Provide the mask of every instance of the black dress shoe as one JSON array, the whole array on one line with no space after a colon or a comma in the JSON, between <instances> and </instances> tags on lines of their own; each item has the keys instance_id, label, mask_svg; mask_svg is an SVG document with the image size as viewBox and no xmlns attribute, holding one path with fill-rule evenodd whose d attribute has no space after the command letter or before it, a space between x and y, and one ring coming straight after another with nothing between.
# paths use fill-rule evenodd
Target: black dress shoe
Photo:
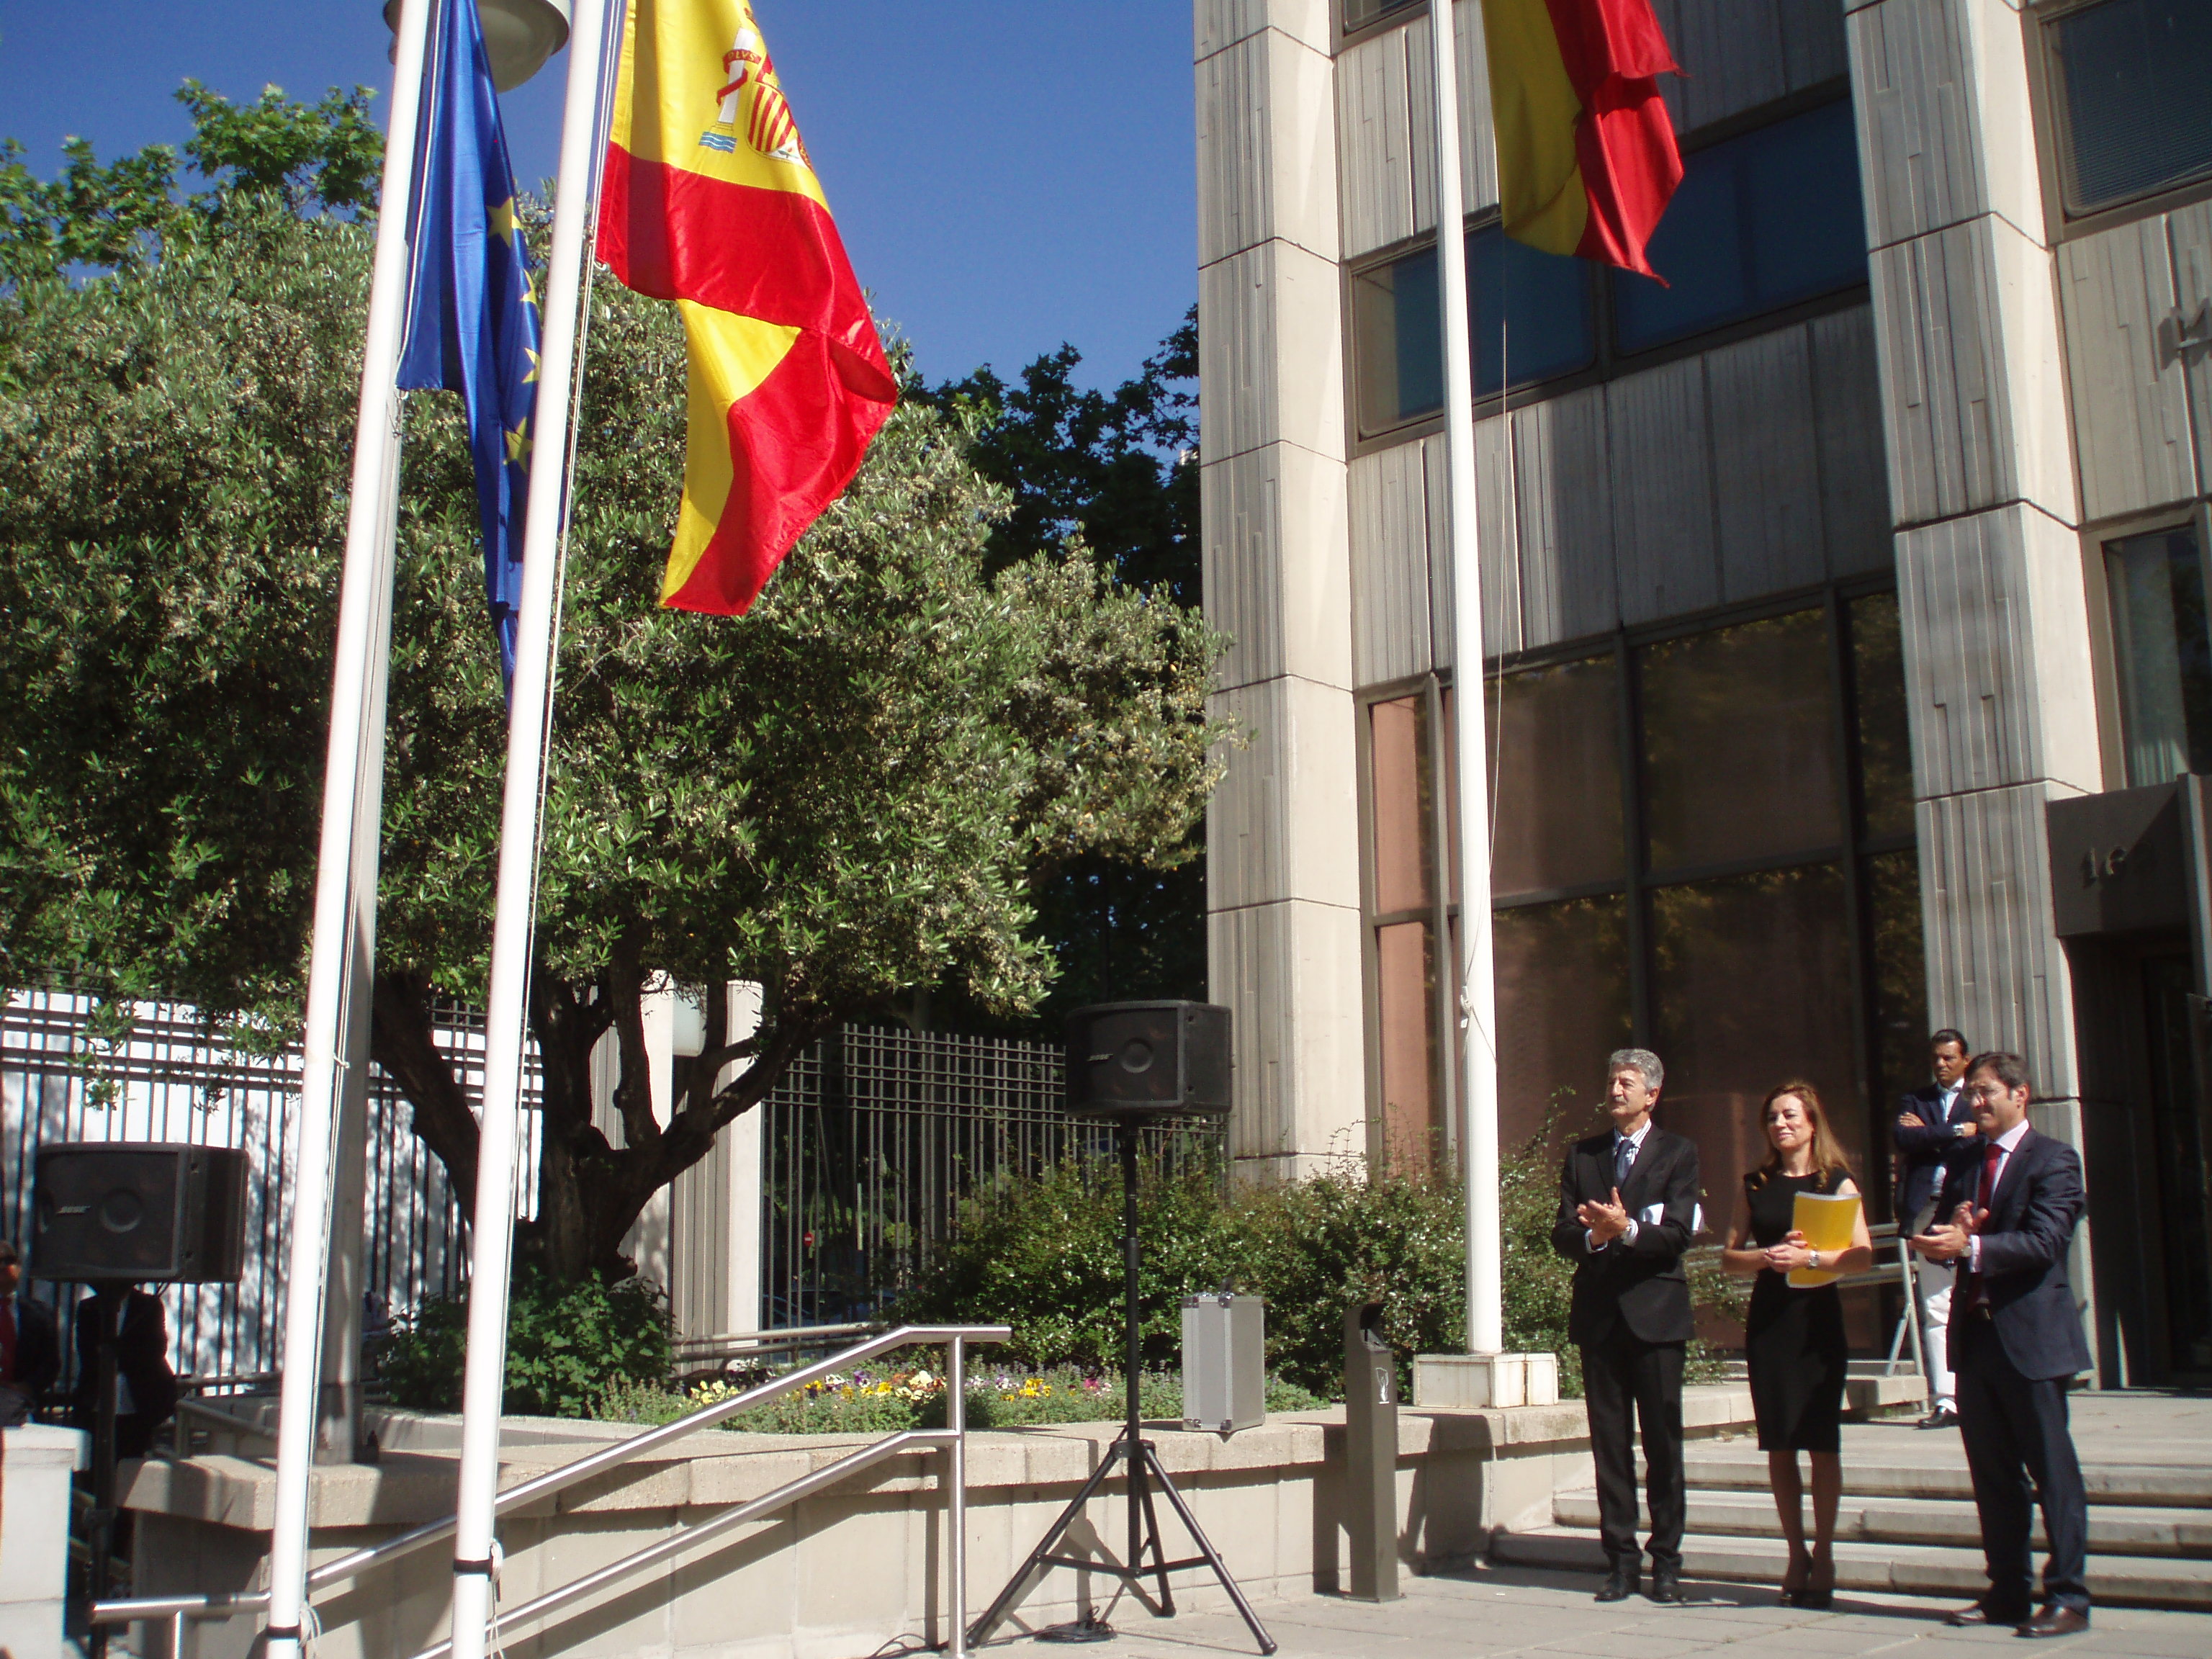
<instances>
[{"instance_id":1,"label":"black dress shoe","mask_svg":"<svg viewBox=\"0 0 2212 1659\"><path fill-rule=\"evenodd\" d=\"M1988 1626L2017 1625L2026 1616L2025 1613L2008 1615L1994 1614L1978 1602L1954 1612L1946 1617L1945 1623L1948 1626L1960 1627L1978 1627Z\"/></svg>"},{"instance_id":2,"label":"black dress shoe","mask_svg":"<svg viewBox=\"0 0 2212 1659\"><path fill-rule=\"evenodd\" d=\"M1959 1419L1955 1408L1940 1406L1925 1416L1917 1421L1916 1427L1924 1430L1936 1430L1958 1426Z\"/></svg>"},{"instance_id":3,"label":"black dress shoe","mask_svg":"<svg viewBox=\"0 0 2212 1659\"><path fill-rule=\"evenodd\" d=\"M2046 1607L2042 1613L2018 1626L2015 1634L2022 1638L2037 1638L2065 1636L2088 1630L2090 1622L2087 1613L2073 1607L2054 1605Z\"/></svg>"},{"instance_id":4,"label":"black dress shoe","mask_svg":"<svg viewBox=\"0 0 2212 1659\"><path fill-rule=\"evenodd\" d=\"M1654 1568L1649 1600L1655 1603L1665 1605L1680 1604L1683 1600L1679 1581L1679 1569Z\"/></svg>"},{"instance_id":5,"label":"black dress shoe","mask_svg":"<svg viewBox=\"0 0 2212 1659\"><path fill-rule=\"evenodd\" d=\"M1615 1565L1595 1599L1600 1603L1621 1601L1636 1594L1638 1589L1639 1573L1635 1568Z\"/></svg>"}]
</instances>

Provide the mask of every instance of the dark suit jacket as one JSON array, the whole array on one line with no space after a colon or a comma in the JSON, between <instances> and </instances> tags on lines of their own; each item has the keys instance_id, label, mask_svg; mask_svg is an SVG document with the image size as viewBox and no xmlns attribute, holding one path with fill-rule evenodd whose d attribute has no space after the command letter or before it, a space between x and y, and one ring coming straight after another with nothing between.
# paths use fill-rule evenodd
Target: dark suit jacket
<instances>
[{"instance_id":1,"label":"dark suit jacket","mask_svg":"<svg viewBox=\"0 0 2212 1659\"><path fill-rule=\"evenodd\" d=\"M1692 1238L1692 1218L1702 1195L1698 1157L1694 1143L1653 1125L1621 1192L1630 1216L1639 1220L1649 1205L1664 1204L1662 1220L1641 1224L1633 1244L1617 1239L1593 1255L1575 1211L1585 1200L1609 1200L1613 1185L1613 1131L1579 1141L1568 1153L1562 1171L1561 1198L1552 1240L1560 1255L1577 1263L1570 1313L1570 1338L1579 1346L1602 1341L1620 1322L1638 1339L1651 1343L1686 1342L1693 1334L1691 1297L1682 1258Z\"/></svg>"},{"instance_id":2,"label":"dark suit jacket","mask_svg":"<svg viewBox=\"0 0 2212 1659\"><path fill-rule=\"evenodd\" d=\"M1955 1093L1949 1113L1938 1123L1936 1109L1943 1092L1932 1082L1900 1097L1895 1116L1912 1113L1924 1120L1921 1127L1893 1125L1893 1140L1905 1166L1893 1210L1899 1220L1914 1231L1921 1212L1937 1198L1952 1158L1983 1145L1978 1135L1960 1136L1956 1126L1973 1120L1973 1109L1963 1087Z\"/></svg>"},{"instance_id":3,"label":"dark suit jacket","mask_svg":"<svg viewBox=\"0 0 2212 1659\"><path fill-rule=\"evenodd\" d=\"M52 1310L19 1293L14 1302L16 1334L14 1375L9 1381L35 1404L58 1381L61 1368L61 1352L56 1321Z\"/></svg>"},{"instance_id":4,"label":"dark suit jacket","mask_svg":"<svg viewBox=\"0 0 2212 1659\"><path fill-rule=\"evenodd\" d=\"M175 1376L168 1362L165 1311L158 1296L135 1288L130 1291L117 1346L118 1373L128 1382L136 1413L149 1428L173 1416L179 1395ZM77 1381L73 1398L82 1426L90 1426L95 1407L97 1297L88 1297L79 1303L73 1335L78 1360Z\"/></svg>"},{"instance_id":5,"label":"dark suit jacket","mask_svg":"<svg viewBox=\"0 0 2212 1659\"><path fill-rule=\"evenodd\" d=\"M2029 1129L2005 1165L1981 1233L1980 1259L1991 1317L2007 1357L2029 1379L2066 1378L2089 1369L2092 1362L2067 1273L2067 1249L2087 1204L2081 1160L2072 1146ZM1962 1158L1953 1162L1940 1203L1940 1216L1947 1218L1976 1196L1984 1159ZM1952 1299L1953 1355L1961 1352L1956 1338L1970 1316L1966 1258L1961 1257L1960 1288Z\"/></svg>"}]
</instances>

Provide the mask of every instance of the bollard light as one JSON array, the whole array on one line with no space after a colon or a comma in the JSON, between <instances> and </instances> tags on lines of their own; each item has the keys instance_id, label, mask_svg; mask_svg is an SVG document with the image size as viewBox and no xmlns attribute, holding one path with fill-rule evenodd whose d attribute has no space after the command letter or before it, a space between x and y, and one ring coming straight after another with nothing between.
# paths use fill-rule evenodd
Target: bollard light
<instances>
[{"instance_id":1,"label":"bollard light","mask_svg":"<svg viewBox=\"0 0 2212 1659\"><path fill-rule=\"evenodd\" d=\"M477 0L495 87L502 93L527 82L568 41L572 0ZM400 0L384 0L383 15L387 26L396 30Z\"/></svg>"}]
</instances>

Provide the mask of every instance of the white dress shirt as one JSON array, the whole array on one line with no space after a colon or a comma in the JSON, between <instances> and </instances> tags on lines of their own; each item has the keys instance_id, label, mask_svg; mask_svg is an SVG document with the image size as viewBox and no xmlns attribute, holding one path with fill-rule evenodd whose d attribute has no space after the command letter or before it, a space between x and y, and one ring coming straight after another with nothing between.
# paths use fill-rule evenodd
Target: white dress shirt
<instances>
[{"instance_id":1,"label":"white dress shirt","mask_svg":"<svg viewBox=\"0 0 2212 1659\"><path fill-rule=\"evenodd\" d=\"M2000 1153L1990 1186L1992 1200L2000 1186L2012 1155L2029 1131L2027 1121L2023 1121L1996 1139L1994 1144ZM1978 1233L1971 1238L1969 1245L1969 1264L1971 1272L1980 1273L1981 1237ZM1978 1192L1979 1173L1975 1177L1977 1195ZM1985 1165L1987 1154L1984 1152L1984 1162Z\"/></svg>"},{"instance_id":2,"label":"white dress shirt","mask_svg":"<svg viewBox=\"0 0 2212 1659\"><path fill-rule=\"evenodd\" d=\"M1625 1141L1635 1148L1629 1164L1632 1170L1652 1127L1652 1121L1648 1115L1642 1126L1633 1135L1625 1135L1616 1128L1608 1152L1617 1168L1620 1145ZM1637 1218L1632 1215L1623 1233L1618 1237L1618 1243L1632 1246L1639 1233L1640 1224ZM1594 1230L1586 1230L1586 1245L1594 1253L1610 1245L1600 1246L1595 1239Z\"/></svg>"}]
</instances>

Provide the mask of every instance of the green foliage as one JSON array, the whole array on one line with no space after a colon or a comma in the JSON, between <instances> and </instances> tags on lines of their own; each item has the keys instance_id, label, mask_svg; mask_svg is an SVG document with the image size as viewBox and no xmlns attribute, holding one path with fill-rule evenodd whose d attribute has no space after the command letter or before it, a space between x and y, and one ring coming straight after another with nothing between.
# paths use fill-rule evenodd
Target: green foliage
<instances>
[{"instance_id":1,"label":"green foliage","mask_svg":"<svg viewBox=\"0 0 2212 1659\"><path fill-rule=\"evenodd\" d=\"M514 1276L510 1296L504 1410L514 1413L574 1418L589 1416L608 1389L659 1385L668 1374L672 1347L665 1305L659 1287L636 1277L612 1282L594 1277L560 1285L526 1264ZM379 1375L394 1403L413 1409L450 1412L459 1407L466 1343L467 1300L464 1297L426 1302L410 1324L391 1337L379 1360Z\"/></svg>"},{"instance_id":2,"label":"green foliage","mask_svg":"<svg viewBox=\"0 0 2212 1659\"><path fill-rule=\"evenodd\" d=\"M1095 557L1127 585L1141 586L1187 607L1200 599L1196 325L1194 307L1135 376L1109 392L1078 387L1073 379L1082 357L1070 344L1034 360L1010 383L987 365L963 379L912 393L972 425L971 460L1010 500L986 544L987 566L997 568L1041 557ZM1205 998L1206 979L1203 838L1194 830L1168 854L1143 860L1094 852L1065 861L1033 885L1040 931L1055 951L1057 982L1033 1017L1000 1024L1056 1036L1065 1011L1087 1003L1148 997ZM988 1013L955 1000L942 1010L968 1026L989 1022Z\"/></svg>"},{"instance_id":3,"label":"green foliage","mask_svg":"<svg viewBox=\"0 0 2212 1659\"><path fill-rule=\"evenodd\" d=\"M884 1370L865 1370L739 1412L720 1425L738 1431L793 1434L821 1433L882 1434L912 1428L942 1427L947 1419L942 1378L926 1368L939 1358L932 1350L902 1370L895 1356ZM1063 1365L1036 1370L996 1369L969 1377L965 1419L970 1428L997 1429L1118 1419L1125 1410L1121 1373ZM605 1391L596 1414L609 1420L659 1425L732 1396L739 1390L729 1384L711 1382L687 1390L625 1382ZM1146 1370L1139 1377L1139 1411L1146 1421L1179 1420L1183 1413L1180 1376L1170 1370ZM1272 1375L1266 1389L1265 1407L1270 1413L1313 1409L1326 1403L1308 1390Z\"/></svg>"},{"instance_id":4,"label":"green foliage","mask_svg":"<svg viewBox=\"0 0 2212 1659\"><path fill-rule=\"evenodd\" d=\"M381 135L368 115L371 88L331 89L319 105L297 103L270 85L254 103L239 106L189 78L175 96L194 117L195 132L184 149L193 169L211 188L181 201L176 194L178 154L170 145L154 144L103 168L88 140L65 139L64 171L53 180L40 180L23 164L21 142L0 139L0 284L58 276L81 267L138 269L180 242L201 240L248 199L270 198L289 212L358 210L374 206L381 161Z\"/></svg>"},{"instance_id":5,"label":"green foliage","mask_svg":"<svg viewBox=\"0 0 2212 1659\"><path fill-rule=\"evenodd\" d=\"M603 280L592 288L540 877L532 1024L547 1068L534 1254L561 1278L610 1269L634 1217L820 1032L944 987L995 1018L1021 1018L1048 993L1058 963L1038 925L1035 894L1084 860L1170 868L1186 858L1216 774L1205 697L1221 641L1193 611L1122 581L1079 548L1000 559L986 545L1009 502L972 463L982 416L912 401L893 414L859 473L741 621L662 611L655 603L681 487L686 369L676 311ZM216 185L143 238L161 169L46 186L9 174L9 254L56 268L106 248L117 269L100 282L22 281L1 298L0 604L0 974L20 984L58 970L105 994L171 996L275 1042L296 1028L313 883L338 571L344 540L371 237L366 226L307 210L357 204L371 184L373 151L357 98L234 107L188 86L198 130L188 153ZM481 1001L497 848L505 711L482 595L477 511L459 399L427 393L406 399L388 717L374 1055L414 1103L416 1125L462 1190L472 1189L476 1129L464 1091L428 1033L437 999ZM764 993L757 1036L682 1068L665 1121L648 1099L637 1010L661 975L692 988L750 980ZM611 1030L620 1039L619 1146L594 1121L587 1056ZM729 1060L757 1062L720 1087Z\"/></svg>"}]
</instances>

